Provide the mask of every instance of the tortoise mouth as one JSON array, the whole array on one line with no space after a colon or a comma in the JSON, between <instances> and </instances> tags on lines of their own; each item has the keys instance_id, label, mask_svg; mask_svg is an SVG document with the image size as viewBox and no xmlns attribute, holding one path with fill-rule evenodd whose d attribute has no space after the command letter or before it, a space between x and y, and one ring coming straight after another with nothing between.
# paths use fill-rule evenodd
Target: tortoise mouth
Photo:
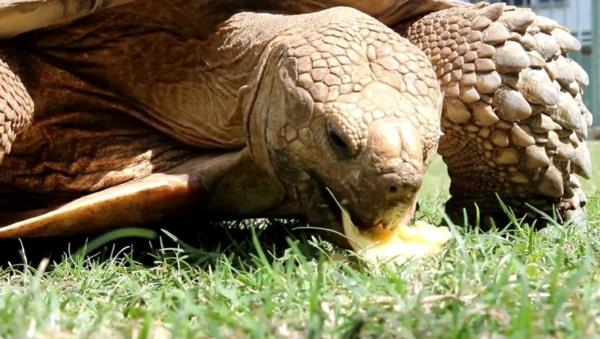
<instances>
[{"instance_id":1,"label":"tortoise mouth","mask_svg":"<svg viewBox=\"0 0 600 339\"><path fill-rule=\"evenodd\" d=\"M401 208L405 206L400 205L393 211L386 216L382 216L371 222L362 220L359 215L347 207L336 206L341 219L341 207L347 213L353 224L358 230L364 236L377 238L388 233L393 231L401 225L408 225L412 223L417 209L417 204L416 199L405 208Z\"/></svg>"},{"instance_id":2,"label":"tortoise mouth","mask_svg":"<svg viewBox=\"0 0 600 339\"><path fill-rule=\"evenodd\" d=\"M331 189L325 183L316 173L308 173L313 185L313 203L302 203L309 221L334 230L344 233L342 212L347 213L353 224L361 234L368 237L379 238L392 231L401 225L409 225L413 219L417 209L417 203L415 198L404 208L404 204L400 204L373 220L366 220L343 198L341 198ZM315 204L318 208L311 210Z\"/></svg>"}]
</instances>

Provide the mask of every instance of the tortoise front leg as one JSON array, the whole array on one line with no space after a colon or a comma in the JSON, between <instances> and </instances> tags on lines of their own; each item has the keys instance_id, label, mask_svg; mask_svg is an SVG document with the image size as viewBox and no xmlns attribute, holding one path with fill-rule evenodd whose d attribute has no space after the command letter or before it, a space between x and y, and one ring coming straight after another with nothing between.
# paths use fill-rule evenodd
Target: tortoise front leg
<instances>
[{"instance_id":1,"label":"tortoise front leg","mask_svg":"<svg viewBox=\"0 0 600 339\"><path fill-rule=\"evenodd\" d=\"M0 164L6 154L10 153L12 144L17 134L29 126L33 115L34 105L32 100L21 79L20 73L24 71L23 61L0 46Z\"/></svg>"},{"instance_id":2,"label":"tortoise front leg","mask_svg":"<svg viewBox=\"0 0 600 339\"><path fill-rule=\"evenodd\" d=\"M411 25L407 32L409 39L427 54L435 68L445 94L442 127L444 135L440 141L439 152L448 166L451 179L451 198L447 204L447 212L456 219L462 219L462 208L474 212L474 202L485 216L496 216L501 213L495 193L520 213L533 212L523 204L527 202L547 212L556 212L561 219L584 220L585 196L574 173L589 179L591 172L590 156L584 141L592 116L582 101L582 90L589 82L584 70L572 60L567 57L567 53L581 48L579 42L553 20L537 16L531 11L501 4L483 4L444 10L428 15Z\"/></svg>"}]
</instances>

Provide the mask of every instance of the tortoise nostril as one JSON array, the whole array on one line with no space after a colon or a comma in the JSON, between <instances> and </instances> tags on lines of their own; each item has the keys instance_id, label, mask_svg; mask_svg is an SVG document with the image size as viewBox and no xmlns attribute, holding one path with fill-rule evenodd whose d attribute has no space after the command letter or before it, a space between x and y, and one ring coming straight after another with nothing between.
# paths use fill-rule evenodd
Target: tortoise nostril
<instances>
[{"instance_id":1,"label":"tortoise nostril","mask_svg":"<svg viewBox=\"0 0 600 339\"><path fill-rule=\"evenodd\" d=\"M391 186L389 189L390 193L396 193L398 190L399 189L395 186Z\"/></svg>"}]
</instances>

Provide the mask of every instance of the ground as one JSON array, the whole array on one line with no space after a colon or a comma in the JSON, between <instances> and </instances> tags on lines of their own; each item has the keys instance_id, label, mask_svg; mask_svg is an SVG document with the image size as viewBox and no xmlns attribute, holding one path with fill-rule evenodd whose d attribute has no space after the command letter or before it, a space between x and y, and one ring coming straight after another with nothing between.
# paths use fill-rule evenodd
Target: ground
<instances>
[{"instance_id":1,"label":"ground","mask_svg":"<svg viewBox=\"0 0 600 339\"><path fill-rule=\"evenodd\" d=\"M100 252L93 250L96 244L106 244L106 238L88 244L86 251L97 254L86 257L75 251L81 242L71 245L71 255L52 253L50 262L36 251L38 245L24 245L25 254L3 262L0 272L0 337L171 337L323 337L354 337L358 336L417 337L588 337L600 332L600 181L600 176L584 184L590 197L588 206L589 228L569 225L536 232L515 218L513 230L499 230L483 233L459 227L452 228L455 238L439 256L399 267L385 266L376 269L337 254L329 245L306 234L291 230L287 242L271 240L283 231L276 224L252 237L251 231L226 231L224 227L208 226L231 238L220 243L223 247L203 245L202 241L175 242L169 234L159 231L160 241L139 241L130 246L100 246ZM439 160L433 166L422 193L419 218L440 223L448 182ZM600 168L600 142L591 145L595 169ZM136 229L123 232L140 236L148 235Z\"/></svg>"}]
</instances>

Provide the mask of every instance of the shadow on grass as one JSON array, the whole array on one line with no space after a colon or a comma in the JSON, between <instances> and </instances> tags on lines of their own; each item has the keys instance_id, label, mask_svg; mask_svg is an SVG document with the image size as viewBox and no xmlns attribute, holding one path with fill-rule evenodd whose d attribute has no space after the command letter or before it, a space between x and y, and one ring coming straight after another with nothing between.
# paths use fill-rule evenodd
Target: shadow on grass
<instances>
[{"instance_id":1,"label":"shadow on grass","mask_svg":"<svg viewBox=\"0 0 600 339\"><path fill-rule=\"evenodd\" d=\"M280 254L289 247L288 239L298 240L306 244L315 233L307 230L298 230L294 228L308 226L301 221L291 220L250 219L246 220L219 222L207 220L203 221L175 221L154 225L146 230L154 230L156 235L153 239L134 237L118 238L101 245L97 248L87 252L87 246L103 235L101 234L55 238L43 238L0 240L0 266L27 264L36 266L42 259L47 258L52 262L61 262L65 257L84 251L96 260L107 260L122 252L127 252L137 261L151 266L162 249L173 249L180 248L189 255L192 261L196 258L200 262L210 262L210 257L220 254L248 257L256 252L256 247L252 240L254 232L262 248L266 249L275 255ZM303 253L309 257L312 256L310 249L299 246Z\"/></svg>"},{"instance_id":2,"label":"shadow on grass","mask_svg":"<svg viewBox=\"0 0 600 339\"><path fill-rule=\"evenodd\" d=\"M257 247L253 240L254 233L262 251L277 257L283 255L284 251L290 248L290 239L295 242L295 250L299 250L306 259L317 257L320 251L332 252L335 246L321 240L316 232L310 229L305 222L298 220L264 219L252 219L236 221L216 221L196 219L192 221L176 220L151 226L144 233L155 233L154 239L141 238L133 236L119 237L104 242L100 241L100 245L92 249L92 243L104 235L100 234L72 237L4 240L0 240L0 267L19 265L26 263L30 266L37 266L45 257L51 262L61 262L64 258L83 251L94 260L110 260L120 253L127 253L137 262L147 265L154 265L157 257L165 256L167 252L178 249L194 264L210 264L221 255L237 257L240 262L258 254ZM558 226L555 218L529 206L532 213L529 217L520 216L499 199L500 212L495 217L496 222L490 227L478 227L479 216L468 218L466 213L463 223L453 223L459 227L475 228L483 232L493 232L501 230L505 234L518 234L523 226L536 230ZM417 213L417 219L436 224L450 225L450 219L444 216L442 199L426 199ZM600 199L594 195L590 200L590 207L597 211ZM596 225L598 220L589 220L590 224Z\"/></svg>"}]
</instances>

